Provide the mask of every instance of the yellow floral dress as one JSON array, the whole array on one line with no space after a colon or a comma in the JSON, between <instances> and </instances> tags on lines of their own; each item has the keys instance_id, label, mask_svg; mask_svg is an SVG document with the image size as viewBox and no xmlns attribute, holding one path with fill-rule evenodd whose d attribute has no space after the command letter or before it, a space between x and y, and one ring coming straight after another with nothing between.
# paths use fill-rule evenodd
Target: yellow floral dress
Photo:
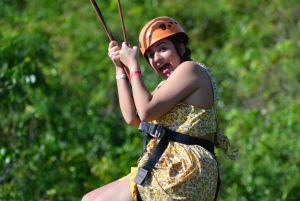
<instances>
[{"instance_id":1,"label":"yellow floral dress","mask_svg":"<svg viewBox=\"0 0 300 201\"><path fill-rule=\"evenodd\" d=\"M214 200L216 192L219 164L213 154L202 147L197 145L187 145L170 141L168 146L154 168L147 176L142 186L138 185L133 182L137 172L137 168L132 168L131 177L131 190L135 201L136 199L136 187L143 201L171 201L175 200L198 201ZM229 155L227 152L230 145L227 136L222 133L218 128L217 111L217 102L218 98L217 91L217 86L215 80L212 76L209 68L202 64L198 64L205 68L210 78L214 94L214 105L209 109L202 109L189 104L181 103L177 104L172 110L160 118L150 123L163 125L171 130L195 137L211 133L216 133L216 139L215 146L219 147L232 159L236 158L236 153ZM147 146L147 151L139 161L138 167L143 167L156 146L159 140L151 139ZM157 90L163 83L163 82L158 85Z\"/></svg>"}]
</instances>

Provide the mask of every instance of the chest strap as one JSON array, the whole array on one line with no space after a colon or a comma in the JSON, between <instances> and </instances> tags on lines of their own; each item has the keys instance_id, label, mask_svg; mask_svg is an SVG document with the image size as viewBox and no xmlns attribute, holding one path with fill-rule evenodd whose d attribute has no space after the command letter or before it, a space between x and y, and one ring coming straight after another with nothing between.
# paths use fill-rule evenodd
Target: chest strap
<instances>
[{"instance_id":1,"label":"chest strap","mask_svg":"<svg viewBox=\"0 0 300 201\"><path fill-rule=\"evenodd\" d=\"M141 122L139 126L139 131L143 133L143 155L147 151L146 146L147 148L147 138L154 138L150 134L154 135L161 139L157 145L147 161L144 167L140 167L134 181L138 184L142 185L148 173L151 172L155 165L157 163L167 147L170 141L172 141L188 145L199 145L201 146L213 154L214 154L214 144L206 140L173 131L159 125L156 125L145 122Z\"/></svg>"}]
</instances>

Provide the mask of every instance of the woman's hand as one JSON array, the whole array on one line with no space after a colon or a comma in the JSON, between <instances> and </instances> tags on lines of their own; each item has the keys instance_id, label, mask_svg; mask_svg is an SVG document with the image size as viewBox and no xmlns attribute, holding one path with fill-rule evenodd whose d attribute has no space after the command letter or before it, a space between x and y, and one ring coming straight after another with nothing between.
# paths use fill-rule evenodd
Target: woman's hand
<instances>
[{"instance_id":1,"label":"woman's hand","mask_svg":"<svg viewBox=\"0 0 300 201\"><path fill-rule=\"evenodd\" d=\"M129 47L128 46L124 41L122 44L122 48L120 52L120 59L122 63L130 69L130 71L138 70L136 68L138 65L139 50L137 46L131 47L133 48Z\"/></svg>"},{"instance_id":2,"label":"woman's hand","mask_svg":"<svg viewBox=\"0 0 300 201\"><path fill-rule=\"evenodd\" d=\"M120 52L121 48L117 41L112 41L109 43L108 54L109 56L112 61L116 67L122 68L122 64L120 60Z\"/></svg>"}]
</instances>

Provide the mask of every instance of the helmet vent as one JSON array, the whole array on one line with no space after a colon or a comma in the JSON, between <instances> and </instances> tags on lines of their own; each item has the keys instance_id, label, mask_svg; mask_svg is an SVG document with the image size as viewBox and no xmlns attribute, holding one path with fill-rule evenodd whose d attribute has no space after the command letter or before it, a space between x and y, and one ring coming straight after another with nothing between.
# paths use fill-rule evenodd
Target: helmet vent
<instances>
[{"instance_id":1,"label":"helmet vent","mask_svg":"<svg viewBox=\"0 0 300 201\"><path fill-rule=\"evenodd\" d=\"M163 24L160 24L159 27L160 28L164 31L166 30L166 26L163 22Z\"/></svg>"},{"instance_id":2,"label":"helmet vent","mask_svg":"<svg viewBox=\"0 0 300 201\"><path fill-rule=\"evenodd\" d=\"M163 17L158 17L152 20L145 25L141 31L139 36L140 46L141 53L142 53L145 58L145 53L153 44L162 39L175 35L179 35L185 45L188 43L189 38L188 36L178 22L173 19L173 18L165 16L161 16Z\"/></svg>"}]
</instances>

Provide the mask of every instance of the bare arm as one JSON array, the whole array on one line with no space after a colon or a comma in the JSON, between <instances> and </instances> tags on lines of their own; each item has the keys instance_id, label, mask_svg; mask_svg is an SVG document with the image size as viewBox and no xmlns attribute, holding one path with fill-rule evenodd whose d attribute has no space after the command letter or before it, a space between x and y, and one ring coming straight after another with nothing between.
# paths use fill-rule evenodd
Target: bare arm
<instances>
[{"instance_id":1,"label":"bare arm","mask_svg":"<svg viewBox=\"0 0 300 201\"><path fill-rule=\"evenodd\" d=\"M136 108L127 81L127 79L118 79L117 81L117 85L119 101L120 108L124 119L127 123L133 126L138 126L140 122L139 118L136 114ZM115 66L116 70L116 76L120 75L125 74L125 72L120 61L119 56L120 48L117 43L118 42L114 41L109 43L109 55L113 62Z\"/></svg>"},{"instance_id":2,"label":"bare arm","mask_svg":"<svg viewBox=\"0 0 300 201\"><path fill-rule=\"evenodd\" d=\"M134 76L131 81L132 85L133 95L136 107L140 117L141 121L150 121L156 119L160 117L169 111L177 104L181 102L196 90L200 89L201 83L199 76L203 71L198 65L193 62L185 62L180 64L172 74L158 90L152 95L146 87L142 76ZM123 44L121 52L121 61L127 65L130 69L130 72L140 70L140 68L137 57L138 55L138 51L137 47L130 48Z\"/></svg>"},{"instance_id":3,"label":"bare arm","mask_svg":"<svg viewBox=\"0 0 300 201\"><path fill-rule=\"evenodd\" d=\"M138 126L140 122L140 120L136 114L136 108L134 103L133 98L131 94L130 89L127 82L127 79L118 79L117 82L118 93L119 101L120 108L125 121L129 124L133 126ZM116 74L118 75L126 73L123 71L125 70L116 69Z\"/></svg>"},{"instance_id":4,"label":"bare arm","mask_svg":"<svg viewBox=\"0 0 300 201\"><path fill-rule=\"evenodd\" d=\"M195 65L191 62L185 62L180 65L157 91L152 95L149 92L146 88L142 77L138 77L136 76L132 78L132 82L133 94L137 110L139 114L142 121L150 121L158 118L162 116L172 109L176 105L181 102L192 93L199 88L200 84L199 78L198 76L200 68Z\"/></svg>"}]
</instances>

